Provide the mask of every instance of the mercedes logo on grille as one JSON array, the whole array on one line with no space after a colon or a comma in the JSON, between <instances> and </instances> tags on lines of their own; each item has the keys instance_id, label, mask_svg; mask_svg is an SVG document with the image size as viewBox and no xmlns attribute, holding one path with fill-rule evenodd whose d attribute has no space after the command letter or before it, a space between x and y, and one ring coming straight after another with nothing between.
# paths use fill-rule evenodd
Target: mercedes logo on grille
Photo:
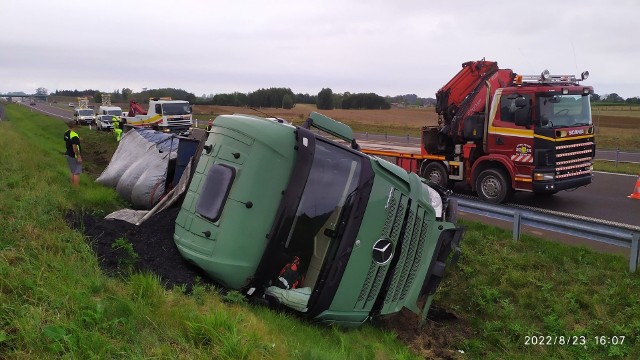
<instances>
[{"instance_id":1,"label":"mercedes logo on grille","mask_svg":"<svg viewBox=\"0 0 640 360\"><path fill-rule=\"evenodd\" d=\"M393 255L393 244L389 239L383 238L380 239L374 244L372 258L373 256L373 261L380 265L384 265L392 259Z\"/></svg>"}]
</instances>

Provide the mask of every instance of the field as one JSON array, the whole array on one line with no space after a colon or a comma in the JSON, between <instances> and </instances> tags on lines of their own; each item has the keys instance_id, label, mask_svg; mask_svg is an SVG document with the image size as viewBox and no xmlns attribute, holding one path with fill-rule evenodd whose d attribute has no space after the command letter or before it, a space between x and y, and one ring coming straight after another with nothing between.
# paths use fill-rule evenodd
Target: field
<instances>
[{"instance_id":1,"label":"field","mask_svg":"<svg viewBox=\"0 0 640 360\"><path fill-rule=\"evenodd\" d=\"M627 273L628 260L621 256L596 253L584 247L571 247L525 235L518 243L511 240L511 232L474 222L462 222L467 230L462 244L463 256L449 270L433 304L433 310L425 328L418 328L415 317L408 312L382 323L353 330L316 326L285 312L274 311L245 303L237 293L223 291L196 276L173 287L163 285L172 273L158 273L151 266L140 272L135 264L152 262L142 245L158 247L160 239L145 236L143 228L107 242L101 233L88 235L76 219L99 219L107 213L125 205L114 191L92 181L101 172L117 145L109 134L80 129L87 162L81 188L75 191L68 186L67 165L59 153L64 148L61 136L66 127L60 121L12 106L6 107L7 121L0 122L0 130L5 134L0 159L0 315L0 359L47 358L111 358L330 359L605 359L635 359L640 351L640 273ZM110 273L104 265L106 257L121 271ZM95 243L102 242L105 249L96 251ZM110 251L127 256L111 257Z\"/></svg>"},{"instance_id":2,"label":"field","mask_svg":"<svg viewBox=\"0 0 640 360\"><path fill-rule=\"evenodd\" d=\"M313 110L329 117L347 124L356 132L365 132L382 134L419 136L420 128L427 125L437 125L437 115L433 110L423 109L358 110L345 110L339 109L318 111L314 105L300 104L291 109L282 109L266 108L254 110L247 108L220 106L194 106L194 113L197 118L212 118L218 115L226 114L241 113L261 116L265 115L282 118L297 125L301 124Z\"/></svg>"}]
</instances>

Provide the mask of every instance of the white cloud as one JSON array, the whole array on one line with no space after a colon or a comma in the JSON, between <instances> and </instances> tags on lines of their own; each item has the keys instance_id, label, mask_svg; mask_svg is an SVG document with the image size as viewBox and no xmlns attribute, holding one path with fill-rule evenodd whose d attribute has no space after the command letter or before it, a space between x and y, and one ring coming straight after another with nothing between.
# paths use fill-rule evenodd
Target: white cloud
<instances>
[{"instance_id":1,"label":"white cloud","mask_svg":"<svg viewBox=\"0 0 640 360\"><path fill-rule=\"evenodd\" d=\"M79 3L67 0L51 1L4 0L2 5L3 17L0 27L1 33L18 35L0 37L0 90L30 92L41 86L50 89L98 89L108 91L128 87L138 91L144 87L176 87L198 94L256 90L261 87L284 86L298 92L316 93L326 86L337 92L375 92L381 95L413 93L426 97L431 96L459 70L461 63L485 57L519 73L536 75L546 68L553 73L577 73L589 69L591 77L585 84L592 85L599 94L615 92L624 97L640 96L640 77L635 70L635 60L640 58L640 37L635 22L640 6L637 1L561 1L544 0L533 3L457 1L432 3L418 0L382 1L334 0L310 2L288 0L267 2L253 0L237 1L131 1L113 0L108 3Z\"/></svg>"}]
</instances>

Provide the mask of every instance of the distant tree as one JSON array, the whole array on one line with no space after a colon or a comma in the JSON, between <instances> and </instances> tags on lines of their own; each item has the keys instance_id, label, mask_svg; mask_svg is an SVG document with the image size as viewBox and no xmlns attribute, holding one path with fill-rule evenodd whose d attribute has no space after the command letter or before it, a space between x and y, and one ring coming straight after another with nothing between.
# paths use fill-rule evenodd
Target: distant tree
<instances>
[{"instance_id":1,"label":"distant tree","mask_svg":"<svg viewBox=\"0 0 640 360\"><path fill-rule=\"evenodd\" d=\"M334 93L332 97L332 102L334 110L335 109L342 109L343 107L343 100L349 93L347 92L343 94L338 94Z\"/></svg>"},{"instance_id":2,"label":"distant tree","mask_svg":"<svg viewBox=\"0 0 640 360\"><path fill-rule=\"evenodd\" d=\"M102 103L102 93L98 91L94 94L93 99L94 102L99 104Z\"/></svg>"},{"instance_id":3,"label":"distant tree","mask_svg":"<svg viewBox=\"0 0 640 360\"><path fill-rule=\"evenodd\" d=\"M387 99L374 93L360 93L358 94L350 94L349 96L345 96L342 101L342 109L389 109L390 105Z\"/></svg>"},{"instance_id":4,"label":"distant tree","mask_svg":"<svg viewBox=\"0 0 640 360\"><path fill-rule=\"evenodd\" d=\"M638 96L634 97L628 98L625 100L625 103L629 104L633 104L635 105L640 104L640 97L636 97Z\"/></svg>"},{"instance_id":5,"label":"distant tree","mask_svg":"<svg viewBox=\"0 0 640 360\"><path fill-rule=\"evenodd\" d=\"M605 99L608 102L624 102L624 99L616 93L610 93L612 94L607 95Z\"/></svg>"},{"instance_id":6,"label":"distant tree","mask_svg":"<svg viewBox=\"0 0 640 360\"><path fill-rule=\"evenodd\" d=\"M133 92L131 89L127 88L123 88L121 92L123 101L127 102L130 100L133 93Z\"/></svg>"},{"instance_id":7,"label":"distant tree","mask_svg":"<svg viewBox=\"0 0 640 360\"><path fill-rule=\"evenodd\" d=\"M294 104L292 97L288 94L286 94L283 96L282 103L282 108L285 109L289 109L293 108Z\"/></svg>"},{"instance_id":8,"label":"distant tree","mask_svg":"<svg viewBox=\"0 0 640 360\"><path fill-rule=\"evenodd\" d=\"M196 103L196 96L193 94L181 89L169 88L163 88L159 89L146 89L139 93L132 94L133 99L140 103L148 103L150 97L151 98L169 97L175 100L185 100L192 104Z\"/></svg>"},{"instance_id":9,"label":"distant tree","mask_svg":"<svg viewBox=\"0 0 640 360\"><path fill-rule=\"evenodd\" d=\"M38 95L48 95L48 90L46 88L40 87L36 89L35 94Z\"/></svg>"},{"instance_id":10,"label":"distant tree","mask_svg":"<svg viewBox=\"0 0 640 360\"><path fill-rule=\"evenodd\" d=\"M316 104L317 102L317 96L313 95L309 95L308 93L303 94L299 93L295 95L295 103L306 104Z\"/></svg>"},{"instance_id":11,"label":"distant tree","mask_svg":"<svg viewBox=\"0 0 640 360\"><path fill-rule=\"evenodd\" d=\"M333 93L331 89L329 88L324 88L318 93L317 97L317 101L316 104L318 109L321 110L330 110L334 109L333 100Z\"/></svg>"},{"instance_id":12,"label":"distant tree","mask_svg":"<svg viewBox=\"0 0 640 360\"><path fill-rule=\"evenodd\" d=\"M592 102L597 102L601 101L601 96L597 94L595 94L595 93L591 95L591 98Z\"/></svg>"}]
</instances>

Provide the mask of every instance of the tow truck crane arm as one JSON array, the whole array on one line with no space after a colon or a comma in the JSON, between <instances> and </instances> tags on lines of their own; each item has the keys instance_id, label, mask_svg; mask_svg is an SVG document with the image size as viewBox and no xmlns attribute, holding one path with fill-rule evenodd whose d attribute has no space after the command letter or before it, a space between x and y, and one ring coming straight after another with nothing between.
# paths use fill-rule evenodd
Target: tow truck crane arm
<instances>
[{"instance_id":1,"label":"tow truck crane arm","mask_svg":"<svg viewBox=\"0 0 640 360\"><path fill-rule=\"evenodd\" d=\"M128 113L128 117L133 117L137 115L147 115L147 111L144 110L135 100L131 100L130 103L130 109Z\"/></svg>"},{"instance_id":2,"label":"tow truck crane arm","mask_svg":"<svg viewBox=\"0 0 640 360\"><path fill-rule=\"evenodd\" d=\"M493 88L506 86L513 81L514 73L509 69L499 69L497 62L482 60L476 61L470 61L462 64L462 69L445 85L436 93L436 111L439 116L440 131L452 139L457 139L461 137L463 129L464 119L474 114L483 112L487 102L485 100L488 83Z\"/></svg>"}]
</instances>

